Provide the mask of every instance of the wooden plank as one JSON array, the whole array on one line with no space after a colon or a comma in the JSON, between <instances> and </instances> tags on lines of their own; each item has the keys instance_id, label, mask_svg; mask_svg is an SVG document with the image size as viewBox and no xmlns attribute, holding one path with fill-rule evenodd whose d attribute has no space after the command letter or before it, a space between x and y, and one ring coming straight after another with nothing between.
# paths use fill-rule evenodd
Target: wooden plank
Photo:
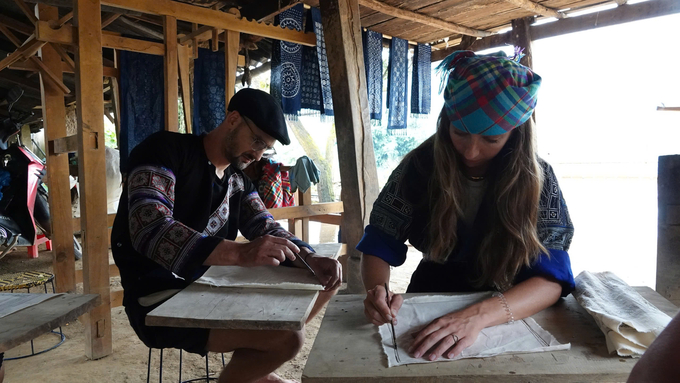
<instances>
[{"instance_id":1,"label":"wooden plank","mask_svg":"<svg viewBox=\"0 0 680 383\"><path fill-rule=\"evenodd\" d=\"M236 78L237 73L236 72L239 59L238 53L239 47L240 33L238 32L227 30L225 34L225 109L235 92Z\"/></svg>"},{"instance_id":2,"label":"wooden plank","mask_svg":"<svg viewBox=\"0 0 680 383\"><path fill-rule=\"evenodd\" d=\"M178 76L177 19L171 16L163 16L164 39L165 43L164 66L165 114L165 130L174 132L178 132L178 97L179 93L178 86Z\"/></svg>"},{"instance_id":3,"label":"wooden plank","mask_svg":"<svg viewBox=\"0 0 680 383\"><path fill-rule=\"evenodd\" d=\"M34 306L23 309L0 319L0 352L4 352L62 325L76 319L99 304L99 296L95 294L61 294ZM39 294L26 294L30 296Z\"/></svg>"},{"instance_id":4,"label":"wooden plank","mask_svg":"<svg viewBox=\"0 0 680 383\"><path fill-rule=\"evenodd\" d=\"M98 294L102 302L84 318L86 341L86 356L91 359L99 359L112 353L111 315L108 267L108 231L104 224L107 214L104 129L102 82L103 74L101 18L101 6L99 0L74 0L74 21L77 25L76 76L77 114L79 145L79 173L81 216L83 227L83 252L84 292L88 294ZM87 143L87 135L95 135L98 144L92 149Z\"/></svg>"},{"instance_id":5,"label":"wooden plank","mask_svg":"<svg viewBox=\"0 0 680 383\"><path fill-rule=\"evenodd\" d=\"M52 267L55 274L55 291L60 292L75 292L75 263L73 241L73 233L68 226L59 223L66 222L72 217L68 155L56 153L52 150L48 150L47 157L47 184L50 192L48 198L52 231L51 238L52 242L53 260ZM65 122L66 116L63 91L55 86L54 82L45 81L41 71L41 95L45 141L50 142L66 136L67 132ZM62 76L62 61L52 45L45 45L41 51L41 60L37 59L42 64L51 72L59 74L59 81ZM38 3L37 7L40 20L47 21L58 19L58 8Z\"/></svg>"},{"instance_id":6,"label":"wooden plank","mask_svg":"<svg viewBox=\"0 0 680 383\"><path fill-rule=\"evenodd\" d=\"M34 33L34 26L23 23L15 19L3 14L0 14L0 23L16 31L28 36Z\"/></svg>"},{"instance_id":7,"label":"wooden plank","mask_svg":"<svg viewBox=\"0 0 680 383\"><path fill-rule=\"evenodd\" d=\"M326 224L336 225L340 226L342 222L342 215L340 214L327 214L325 215L313 216L308 219L311 221L318 222Z\"/></svg>"},{"instance_id":8,"label":"wooden plank","mask_svg":"<svg viewBox=\"0 0 680 383\"><path fill-rule=\"evenodd\" d=\"M46 44L45 42L36 40L32 37L19 48L14 52L9 55L5 58L0 61L0 70L5 68L19 60L23 59L27 59L34 55L42 46Z\"/></svg>"},{"instance_id":9,"label":"wooden plank","mask_svg":"<svg viewBox=\"0 0 680 383\"><path fill-rule=\"evenodd\" d=\"M348 245L350 258L346 272L348 281L348 292L364 292L359 271L361 253L354 249L363 235L364 227L368 224L371 208L378 194L378 181L376 165L372 142L364 66L355 63L363 63L363 51L362 47L359 8L357 0L321 0L320 4L328 57L335 58L329 61L329 69L335 114L334 116L339 160L343 165L340 170L343 187L341 198L343 202L352 208L345 212L342 227L343 239Z\"/></svg>"},{"instance_id":10,"label":"wooden plank","mask_svg":"<svg viewBox=\"0 0 680 383\"><path fill-rule=\"evenodd\" d=\"M172 16L185 21L239 32L311 46L316 46L316 36L312 33L304 33L298 31L246 20L231 14L169 0L142 1L132 0L103 0L102 4L128 10L163 16Z\"/></svg>"},{"instance_id":11,"label":"wooden plank","mask_svg":"<svg viewBox=\"0 0 680 383\"><path fill-rule=\"evenodd\" d=\"M566 17L564 13L554 9L546 7L536 2L528 0L505 0L508 2L518 7L529 11L535 15L541 15L547 17L553 17L558 19L562 19Z\"/></svg>"},{"instance_id":12,"label":"wooden plank","mask_svg":"<svg viewBox=\"0 0 680 383\"><path fill-rule=\"evenodd\" d=\"M303 193L298 189L299 203L298 201L299 206L312 206L311 192L311 188ZM306 217L301 219L302 223L302 235L301 239L306 242L309 242L309 218Z\"/></svg>"},{"instance_id":13,"label":"wooden plank","mask_svg":"<svg viewBox=\"0 0 680 383\"><path fill-rule=\"evenodd\" d=\"M120 146L120 136L121 124L120 101L120 90L117 77L110 77L111 81L113 110L115 122L116 138L116 145L118 149Z\"/></svg>"},{"instance_id":14,"label":"wooden plank","mask_svg":"<svg viewBox=\"0 0 680 383\"><path fill-rule=\"evenodd\" d=\"M118 268L115 264L109 264L109 275L111 278L115 277L120 276L120 272ZM81 269L76 269L75 272L75 283L78 284L83 283L83 270Z\"/></svg>"},{"instance_id":15,"label":"wooden plank","mask_svg":"<svg viewBox=\"0 0 680 383\"><path fill-rule=\"evenodd\" d=\"M72 222L72 226L73 232L77 232L81 231L81 219L78 217L73 217L74 218L71 218ZM116 215L117 214L108 214L106 217L106 227L110 229L113 225Z\"/></svg>"},{"instance_id":16,"label":"wooden plank","mask_svg":"<svg viewBox=\"0 0 680 383\"><path fill-rule=\"evenodd\" d=\"M78 151L79 147L79 139L77 135L63 137L48 141L48 149L51 155L56 155L60 154L73 153ZM98 140L96 135L91 134L87 134L85 138L85 143L88 148L94 149L98 144ZM71 217L71 213L67 216Z\"/></svg>"},{"instance_id":17,"label":"wooden plank","mask_svg":"<svg viewBox=\"0 0 680 383\"><path fill-rule=\"evenodd\" d=\"M178 55L179 73L183 110L186 129L186 133L192 134L191 104L192 106L190 76L189 71L192 49L186 45L179 44L178 47Z\"/></svg>"},{"instance_id":18,"label":"wooden plank","mask_svg":"<svg viewBox=\"0 0 680 383\"><path fill-rule=\"evenodd\" d=\"M680 155L659 156L658 169L658 226L657 247L656 290L662 295L676 304L680 304L680 255L680 222L678 222L678 211L680 207Z\"/></svg>"},{"instance_id":19,"label":"wooden plank","mask_svg":"<svg viewBox=\"0 0 680 383\"><path fill-rule=\"evenodd\" d=\"M102 29L105 28L116 20L123 15L116 13L111 13L113 14L109 14L106 18L102 20Z\"/></svg>"},{"instance_id":20,"label":"wooden plank","mask_svg":"<svg viewBox=\"0 0 680 383\"><path fill-rule=\"evenodd\" d=\"M122 304L124 296L124 291L122 290L118 290L111 292L111 307L113 308L122 306L124 304Z\"/></svg>"},{"instance_id":21,"label":"wooden plank","mask_svg":"<svg viewBox=\"0 0 680 383\"><path fill-rule=\"evenodd\" d=\"M211 43L212 51L216 53L219 49L219 37L223 30L219 28L211 28L211 38L212 36ZM214 10L219 10L218 5L216 4L211 8Z\"/></svg>"},{"instance_id":22,"label":"wooden plank","mask_svg":"<svg viewBox=\"0 0 680 383\"><path fill-rule=\"evenodd\" d=\"M199 28L194 24L195 28L194 30L192 26L192 32L186 35L179 37L178 40L179 44L184 44L191 40L197 39L198 40L206 40L211 36L213 28L209 26L203 26Z\"/></svg>"},{"instance_id":23,"label":"wooden plank","mask_svg":"<svg viewBox=\"0 0 680 383\"><path fill-rule=\"evenodd\" d=\"M343 213L343 202L331 202L329 203L321 203L304 206L295 206L269 209L270 214L271 213L275 220L292 219L305 218L317 215L323 215L333 213Z\"/></svg>"},{"instance_id":24,"label":"wooden plank","mask_svg":"<svg viewBox=\"0 0 680 383\"><path fill-rule=\"evenodd\" d=\"M34 13L24 1L25 0L13 0L33 25L37 22L37 19Z\"/></svg>"},{"instance_id":25,"label":"wooden plank","mask_svg":"<svg viewBox=\"0 0 680 383\"><path fill-rule=\"evenodd\" d=\"M318 295L318 291L241 288L228 288L203 285L194 283L146 315L145 324L151 326L190 327L224 329L264 330L301 330Z\"/></svg>"},{"instance_id":26,"label":"wooden plank","mask_svg":"<svg viewBox=\"0 0 680 383\"><path fill-rule=\"evenodd\" d=\"M488 358L470 359L433 364L413 364L388 368L379 340L377 327L369 323L364 316L363 303L366 294L354 295L337 295L330 302L302 375L302 383L323 383L406 382L412 383L431 382L465 382L486 383L509 382L624 382L638 359L624 358L608 354L604 336L592 318L576 301L571 295L532 317L544 328L551 333L561 343L571 343L571 349L565 351L503 355ZM673 316L678 312L676 307L648 287L636 288L639 293L666 314ZM406 299L417 294L404 294Z\"/></svg>"},{"instance_id":27,"label":"wooden plank","mask_svg":"<svg viewBox=\"0 0 680 383\"><path fill-rule=\"evenodd\" d=\"M9 66L9 69L17 70L32 71L36 72L40 70L37 64L31 61L27 61L25 62L17 62ZM104 76L111 77L119 77L119 72L116 68L104 66L103 69ZM61 61L61 69L63 73L75 73L75 71L67 66L69 65Z\"/></svg>"}]
</instances>

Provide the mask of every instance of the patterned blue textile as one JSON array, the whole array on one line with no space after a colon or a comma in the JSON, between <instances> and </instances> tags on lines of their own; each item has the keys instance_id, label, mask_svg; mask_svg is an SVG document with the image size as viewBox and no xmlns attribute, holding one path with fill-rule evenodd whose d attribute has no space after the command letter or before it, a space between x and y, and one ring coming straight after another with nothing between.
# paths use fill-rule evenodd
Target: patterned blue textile
<instances>
[{"instance_id":1,"label":"patterned blue textile","mask_svg":"<svg viewBox=\"0 0 680 383\"><path fill-rule=\"evenodd\" d=\"M406 84L408 76L408 41L397 38L393 38L390 47L388 77L388 83L387 106L389 108L387 129L392 133L396 130L403 130L404 133L407 126L407 86Z\"/></svg>"},{"instance_id":2,"label":"patterned blue textile","mask_svg":"<svg viewBox=\"0 0 680 383\"><path fill-rule=\"evenodd\" d=\"M225 75L224 52L213 52L208 49L199 49L199 57L194 60L194 94L193 133L199 135L209 132L216 128L224 119L226 115L225 110Z\"/></svg>"},{"instance_id":3,"label":"patterned blue textile","mask_svg":"<svg viewBox=\"0 0 680 383\"><path fill-rule=\"evenodd\" d=\"M369 30L362 32L364 60L367 85L368 99L368 104L370 115L370 119L380 121L382 118L382 93L383 81L382 72L383 68L382 55L382 34Z\"/></svg>"},{"instance_id":4,"label":"patterned blue textile","mask_svg":"<svg viewBox=\"0 0 680 383\"><path fill-rule=\"evenodd\" d=\"M125 51L119 51L121 110L120 164L122 171L127 172L127 162L132 149L153 133L164 130L164 64L162 56Z\"/></svg>"},{"instance_id":5,"label":"patterned blue textile","mask_svg":"<svg viewBox=\"0 0 680 383\"><path fill-rule=\"evenodd\" d=\"M430 113L431 101L431 46L423 44L417 44L414 50L412 76L411 101L411 114L422 114L426 115Z\"/></svg>"},{"instance_id":6,"label":"patterned blue textile","mask_svg":"<svg viewBox=\"0 0 680 383\"><path fill-rule=\"evenodd\" d=\"M321 83L319 67L319 61L317 58L317 47L302 46L302 56L301 95L301 108L307 110L312 110L321 112L323 108L322 104L321 87ZM314 30L313 23L312 9L308 10L305 25L305 32L310 32Z\"/></svg>"},{"instance_id":7,"label":"patterned blue textile","mask_svg":"<svg viewBox=\"0 0 680 383\"><path fill-rule=\"evenodd\" d=\"M314 30L316 36L317 52L317 56L320 75L322 98L322 114L326 116L334 116L328 62L323 27L320 10L317 8L311 8L311 12Z\"/></svg>"},{"instance_id":8,"label":"patterned blue textile","mask_svg":"<svg viewBox=\"0 0 680 383\"><path fill-rule=\"evenodd\" d=\"M272 47L271 72L270 92L276 100L280 100L283 112L286 117L290 119L296 119L300 112L301 108L301 81L302 59L302 45L282 41L274 40ZM302 3L279 14L277 17L278 24L283 27L295 29L301 32L303 24L303 17L304 7Z\"/></svg>"}]
</instances>

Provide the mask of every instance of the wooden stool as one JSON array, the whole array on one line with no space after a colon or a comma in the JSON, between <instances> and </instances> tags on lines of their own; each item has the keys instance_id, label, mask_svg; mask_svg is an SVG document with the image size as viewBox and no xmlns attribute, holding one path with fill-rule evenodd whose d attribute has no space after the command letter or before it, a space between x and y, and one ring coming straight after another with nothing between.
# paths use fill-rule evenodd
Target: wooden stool
<instances>
[{"instance_id":1,"label":"wooden stool","mask_svg":"<svg viewBox=\"0 0 680 383\"><path fill-rule=\"evenodd\" d=\"M13 290L26 289L29 294L32 287L44 286L45 293L48 293L47 287L47 283L50 283L52 287L53 293L55 293L54 278L53 274L46 272L22 272L12 278L0 279L0 292L4 291L15 292ZM5 360L13 360L20 359L44 353L53 349L59 346L66 340L60 325L59 332L52 330L49 332L59 336L59 342L52 346L43 350L35 352L33 340L31 340L31 353L25 355L9 358L5 358Z\"/></svg>"},{"instance_id":2,"label":"wooden stool","mask_svg":"<svg viewBox=\"0 0 680 383\"><path fill-rule=\"evenodd\" d=\"M179 375L178 382L183 383L195 382L202 381L208 382L215 381L219 378L209 376L209 371L208 356L206 353L205 360L205 368L206 373L205 378L198 378L182 381L182 360L183 350L179 349ZM150 377L152 348L149 348L148 364L147 373L147 383L151 382L150 381ZM160 349L159 381L162 382L163 358L163 349ZM225 365L224 354L222 352L222 360L223 368Z\"/></svg>"}]
</instances>

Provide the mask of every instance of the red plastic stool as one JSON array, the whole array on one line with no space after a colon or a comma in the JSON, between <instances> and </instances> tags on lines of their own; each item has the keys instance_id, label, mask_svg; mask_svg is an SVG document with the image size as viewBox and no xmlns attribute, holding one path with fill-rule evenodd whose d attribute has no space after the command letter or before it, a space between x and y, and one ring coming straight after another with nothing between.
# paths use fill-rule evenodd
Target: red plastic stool
<instances>
[{"instance_id":1,"label":"red plastic stool","mask_svg":"<svg viewBox=\"0 0 680 383\"><path fill-rule=\"evenodd\" d=\"M46 244L46 250L51 251L52 249L52 241L47 238L44 234L38 234L37 237L35 244L27 247L27 250L29 258L38 258L38 246L43 243Z\"/></svg>"}]
</instances>

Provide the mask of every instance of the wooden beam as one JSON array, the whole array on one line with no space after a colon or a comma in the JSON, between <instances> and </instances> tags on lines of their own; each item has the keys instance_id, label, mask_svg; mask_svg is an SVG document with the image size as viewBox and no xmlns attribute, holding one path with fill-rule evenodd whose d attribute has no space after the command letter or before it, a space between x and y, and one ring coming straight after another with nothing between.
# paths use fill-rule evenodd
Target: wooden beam
<instances>
[{"instance_id":1,"label":"wooden beam","mask_svg":"<svg viewBox=\"0 0 680 383\"><path fill-rule=\"evenodd\" d=\"M56 292L76 292L75 279L75 263L73 239L73 233L68 226L60 223L70 221L72 214L69 175L68 155L61 155L48 151L47 156L47 183L49 191L48 199L52 231L51 238L53 255L53 270L56 276L55 281ZM46 81L41 71L41 94L45 140L49 142L56 139L66 136L64 92L51 81ZM50 72L59 74L59 81L62 76L62 63L58 54L51 45L45 45L41 51L41 61L36 58ZM58 8L45 5L37 4L39 19L46 21L53 21L58 19Z\"/></svg>"},{"instance_id":2,"label":"wooden beam","mask_svg":"<svg viewBox=\"0 0 680 383\"><path fill-rule=\"evenodd\" d=\"M388 5L377 0L359 0L360 5L391 16L420 23L426 25L452 32L465 35L480 37L490 36L492 33L467 27L446 21L420 13L402 9Z\"/></svg>"},{"instance_id":3,"label":"wooden beam","mask_svg":"<svg viewBox=\"0 0 680 383\"><path fill-rule=\"evenodd\" d=\"M34 33L34 27L30 25L25 24L7 16L3 14L0 14L0 23L18 32L22 33L27 36L28 36Z\"/></svg>"},{"instance_id":4,"label":"wooden beam","mask_svg":"<svg viewBox=\"0 0 680 383\"><path fill-rule=\"evenodd\" d=\"M316 46L316 38L314 33L306 33L290 29L285 29L277 26L269 25L247 20L228 13L213 10L169 0L142 1L132 0L102 0L103 4L123 9L156 15L176 17L180 20L249 34L301 44L307 46Z\"/></svg>"},{"instance_id":5,"label":"wooden beam","mask_svg":"<svg viewBox=\"0 0 680 383\"><path fill-rule=\"evenodd\" d=\"M223 32L222 29L218 28L212 28L211 32L212 36L211 43L212 51L216 53L219 49L219 35ZM219 10L218 5L219 4L215 4L212 8L213 10L218 11Z\"/></svg>"},{"instance_id":6,"label":"wooden beam","mask_svg":"<svg viewBox=\"0 0 680 383\"><path fill-rule=\"evenodd\" d=\"M353 207L344 212L342 230L343 242L348 244L349 254L347 276L349 293L364 293L360 272L360 252L354 249L362 237L364 228L367 224L373 203L378 194L377 172L372 140L364 66L356 63L363 63L363 55L359 8L358 0L320 0L320 6L328 57L334 58L328 62L335 114L334 116L339 160L343 165L340 169L342 182L342 200L345 205Z\"/></svg>"},{"instance_id":7,"label":"wooden beam","mask_svg":"<svg viewBox=\"0 0 680 383\"><path fill-rule=\"evenodd\" d=\"M119 19L120 23L125 24L129 28L133 29L136 32L150 38L154 38L159 40L163 40L163 34L156 31L144 25L135 22L125 17L120 17Z\"/></svg>"},{"instance_id":8,"label":"wooden beam","mask_svg":"<svg viewBox=\"0 0 680 383\"><path fill-rule=\"evenodd\" d=\"M82 230L80 217L73 217L72 219L71 217L72 228L72 232L74 233L79 232ZM116 216L116 214L107 214L106 219L106 227L107 229L112 227Z\"/></svg>"},{"instance_id":9,"label":"wooden beam","mask_svg":"<svg viewBox=\"0 0 680 383\"><path fill-rule=\"evenodd\" d=\"M192 49L185 45L180 44L178 47L178 54L179 74L183 109L186 129L186 133L192 134L191 104L192 106L191 94L190 73L189 73Z\"/></svg>"},{"instance_id":10,"label":"wooden beam","mask_svg":"<svg viewBox=\"0 0 680 383\"><path fill-rule=\"evenodd\" d=\"M36 18L34 13L29 7L23 0L13 0L16 4L21 10L33 25L37 22L37 18Z\"/></svg>"},{"instance_id":11,"label":"wooden beam","mask_svg":"<svg viewBox=\"0 0 680 383\"><path fill-rule=\"evenodd\" d=\"M657 109L657 111L680 111L680 107L672 107L658 106Z\"/></svg>"},{"instance_id":12,"label":"wooden beam","mask_svg":"<svg viewBox=\"0 0 680 383\"><path fill-rule=\"evenodd\" d=\"M124 37L108 33L102 33L102 41L103 47L107 48L138 52L156 55L165 55L165 46L161 43L152 42L138 39ZM75 46L78 42L77 37L78 31L76 27L65 25L57 29L50 28L48 23L40 21L36 24L36 35L38 40L45 42L55 43Z\"/></svg>"},{"instance_id":13,"label":"wooden beam","mask_svg":"<svg viewBox=\"0 0 680 383\"><path fill-rule=\"evenodd\" d=\"M680 13L680 3L676 0L655 0L617 7L610 10L574 17L570 17L553 22L529 27L533 41L566 34L610 26L651 18ZM481 50L503 46L510 43L510 34L506 33L483 38L476 41L474 45L474 50ZM444 49L433 51L431 59L434 62L441 60L451 53L461 48L457 45Z\"/></svg>"},{"instance_id":14,"label":"wooden beam","mask_svg":"<svg viewBox=\"0 0 680 383\"><path fill-rule=\"evenodd\" d=\"M120 276L120 272L118 268L115 264L109 264L109 273L110 277L113 277ZM78 269L76 270L75 271L75 283L78 284L83 283L83 271L82 269Z\"/></svg>"},{"instance_id":15,"label":"wooden beam","mask_svg":"<svg viewBox=\"0 0 680 383\"><path fill-rule=\"evenodd\" d=\"M309 217L310 222L311 221L327 224L340 226L342 223L342 215L340 214L329 214L325 215L315 216Z\"/></svg>"},{"instance_id":16,"label":"wooden beam","mask_svg":"<svg viewBox=\"0 0 680 383\"><path fill-rule=\"evenodd\" d=\"M39 58L34 56L29 57L31 63L33 63L44 76L55 85L64 93L70 93L70 89L63 83L62 78L61 71L54 72L43 63ZM17 48L21 47L21 42L9 29L2 25L0 25L0 30ZM57 73L59 74L57 77Z\"/></svg>"},{"instance_id":17,"label":"wooden beam","mask_svg":"<svg viewBox=\"0 0 680 383\"><path fill-rule=\"evenodd\" d=\"M102 20L102 28L105 28L119 18L123 14L115 13L111 13L113 14L109 14L106 18Z\"/></svg>"},{"instance_id":18,"label":"wooden beam","mask_svg":"<svg viewBox=\"0 0 680 383\"><path fill-rule=\"evenodd\" d=\"M64 135L54 139L48 141L48 151L50 155L56 155L60 154L73 153L78 151L79 147L79 139L77 135L67 136ZM86 144L89 149L96 149L97 144L98 144L96 135L89 135L85 138L86 140Z\"/></svg>"},{"instance_id":19,"label":"wooden beam","mask_svg":"<svg viewBox=\"0 0 680 383\"><path fill-rule=\"evenodd\" d=\"M298 190L298 197L299 195L298 202L299 206L312 206L311 192L311 188L304 193ZM310 218L306 217L301 219L302 223L302 235L301 239L309 244L309 219Z\"/></svg>"},{"instance_id":20,"label":"wooden beam","mask_svg":"<svg viewBox=\"0 0 680 383\"><path fill-rule=\"evenodd\" d=\"M177 18L170 16L163 16L164 39L165 43L164 65L165 113L165 130L176 132L178 131L178 61L177 56L178 52L177 41Z\"/></svg>"},{"instance_id":21,"label":"wooden beam","mask_svg":"<svg viewBox=\"0 0 680 383\"><path fill-rule=\"evenodd\" d=\"M554 9L546 7L542 5L529 0L504 0L518 7L526 10L531 12L536 15L541 15L547 17L553 17L559 19L565 18L567 16L565 14Z\"/></svg>"},{"instance_id":22,"label":"wooden beam","mask_svg":"<svg viewBox=\"0 0 680 383\"><path fill-rule=\"evenodd\" d=\"M68 22L73 18L73 11L69 12L60 19L56 20L52 20L48 22L52 28L58 28L62 26Z\"/></svg>"},{"instance_id":23,"label":"wooden beam","mask_svg":"<svg viewBox=\"0 0 680 383\"><path fill-rule=\"evenodd\" d=\"M332 202L328 203L322 203L300 206L296 206L268 209L276 221L277 220L307 218L315 216L338 213L342 213L344 210L344 206L343 202Z\"/></svg>"},{"instance_id":24,"label":"wooden beam","mask_svg":"<svg viewBox=\"0 0 680 383\"><path fill-rule=\"evenodd\" d=\"M86 356L91 359L99 359L112 353L111 313L108 265L108 229L101 223L106 222L107 212L104 131L102 80L103 74L101 16L100 0L74 0L74 21L77 25L76 76L77 114L79 145L79 172L81 219L84 224L83 237L83 287L84 293L100 294L101 304L87 314L84 321L86 340ZM88 146L88 136L98 141L94 149Z\"/></svg>"},{"instance_id":25,"label":"wooden beam","mask_svg":"<svg viewBox=\"0 0 680 383\"><path fill-rule=\"evenodd\" d=\"M180 44L184 44L191 40L195 39L202 40L207 40L211 36L213 27L208 26L203 26L192 30L192 32L186 35L179 37L178 41Z\"/></svg>"},{"instance_id":26,"label":"wooden beam","mask_svg":"<svg viewBox=\"0 0 680 383\"><path fill-rule=\"evenodd\" d=\"M23 59L27 59L34 55L46 42L35 40L33 37L14 52L9 55L5 58L0 61L0 71L12 64L18 61Z\"/></svg>"},{"instance_id":27,"label":"wooden beam","mask_svg":"<svg viewBox=\"0 0 680 383\"><path fill-rule=\"evenodd\" d=\"M240 33L228 30L225 33L225 104L225 110L231 98L234 94L235 90L237 70Z\"/></svg>"},{"instance_id":28,"label":"wooden beam","mask_svg":"<svg viewBox=\"0 0 680 383\"><path fill-rule=\"evenodd\" d=\"M529 68L533 68L533 55L532 40L530 28L531 24L535 21L533 16L524 18L512 20L512 29L510 32L512 40L512 44L517 47L523 48L524 57L519 62Z\"/></svg>"},{"instance_id":29,"label":"wooden beam","mask_svg":"<svg viewBox=\"0 0 680 383\"><path fill-rule=\"evenodd\" d=\"M198 41L195 37L191 39L192 47L192 51L193 55L191 55L195 58L198 58ZM192 29L192 33L198 30L198 24L196 23L192 23L191 25Z\"/></svg>"},{"instance_id":30,"label":"wooden beam","mask_svg":"<svg viewBox=\"0 0 680 383\"><path fill-rule=\"evenodd\" d=\"M17 62L9 66L9 69L18 70L28 71L32 71L36 72L40 70L36 63L29 61L24 62ZM104 76L109 77L119 77L119 72L116 68L104 66L103 69ZM65 62L61 62L61 69L63 73L75 73Z\"/></svg>"}]
</instances>

